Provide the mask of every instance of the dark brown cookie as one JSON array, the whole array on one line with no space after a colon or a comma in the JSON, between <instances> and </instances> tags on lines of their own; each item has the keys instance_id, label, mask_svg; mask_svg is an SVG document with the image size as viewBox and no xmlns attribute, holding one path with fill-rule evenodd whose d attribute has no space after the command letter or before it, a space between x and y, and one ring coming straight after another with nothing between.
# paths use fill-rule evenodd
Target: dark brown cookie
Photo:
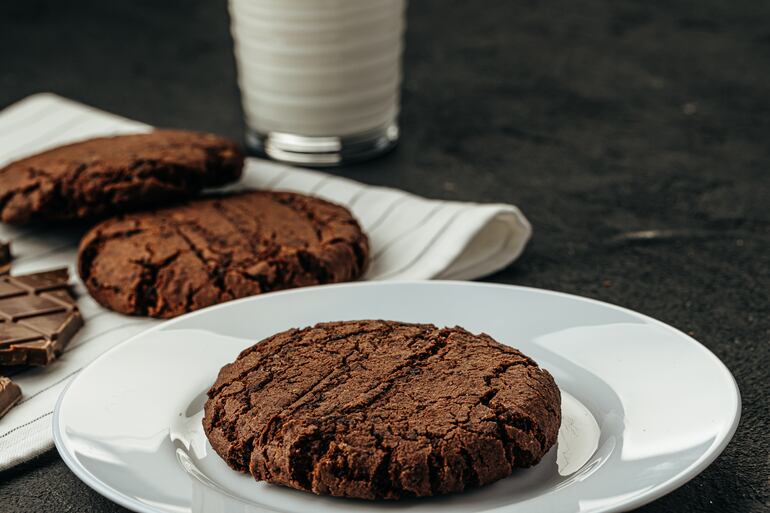
<instances>
[{"instance_id":1,"label":"dark brown cookie","mask_svg":"<svg viewBox=\"0 0 770 513\"><path fill-rule=\"evenodd\" d=\"M167 318L228 300L286 288L354 280L364 272L368 257L368 241L352 215L344 208L319 199L292 193L251 191L193 201L166 209L132 214L108 220L94 227L81 241L79 253L79 273L91 295L104 306L122 313Z\"/></svg>"},{"instance_id":2,"label":"dark brown cookie","mask_svg":"<svg viewBox=\"0 0 770 513\"><path fill-rule=\"evenodd\" d=\"M432 325L379 321L352 321L320 324L301 330L293 329L268 338L243 351L234 363L224 366L208 394L203 425L212 447L234 469L252 474L255 479L321 494L369 499L394 499L448 494L491 483L509 475L515 467L528 467L537 463L556 441L561 419L559 390L550 374L520 352L485 335L474 335L458 327L441 329Z\"/></svg>"},{"instance_id":3,"label":"dark brown cookie","mask_svg":"<svg viewBox=\"0 0 770 513\"><path fill-rule=\"evenodd\" d=\"M239 179L244 157L233 143L216 135L176 130L157 130L151 133L92 139L60 147L11 163L0 170L0 219L4 222L18 224L36 221L68 220L110 215L171 200L187 198L204 188L221 185Z\"/></svg>"}]
</instances>

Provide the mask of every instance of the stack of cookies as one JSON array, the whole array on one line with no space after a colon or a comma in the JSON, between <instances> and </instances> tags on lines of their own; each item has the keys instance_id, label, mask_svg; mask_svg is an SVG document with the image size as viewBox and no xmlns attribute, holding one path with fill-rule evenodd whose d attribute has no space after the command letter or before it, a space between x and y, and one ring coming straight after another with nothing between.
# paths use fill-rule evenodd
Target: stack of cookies
<instances>
[{"instance_id":1,"label":"stack of cookies","mask_svg":"<svg viewBox=\"0 0 770 513\"><path fill-rule=\"evenodd\" d=\"M368 240L349 211L338 205L300 194L252 191L224 194L211 193L210 189L237 181L241 175L244 157L234 143L215 135L175 130L157 130L152 133L93 139L57 148L10 164L0 171L0 220L11 224L46 223L81 220L100 221L83 236L79 251L78 271L89 292L101 305L124 314L167 318L232 299L286 288L354 280L364 272L368 257Z\"/></svg>"},{"instance_id":2,"label":"stack of cookies","mask_svg":"<svg viewBox=\"0 0 770 513\"><path fill-rule=\"evenodd\" d=\"M349 211L338 205L300 194L257 191L218 193L211 190L239 180L245 157L234 143L216 135L177 130L157 130L149 133L92 139L56 148L13 162L0 170L0 220L8 224L48 226L70 222L91 223L79 246L78 272L89 293L103 306L124 314L168 318L221 302L274 290L358 279L366 269L369 251L367 238ZM28 284L36 278L25 276L4 277L0 283L0 365L46 365L56 357L83 322L68 288L66 269L45 275L51 284ZM10 253L6 245L0 255L8 257L0 265L9 271ZM19 388L3 385L1 395Z\"/></svg>"}]
</instances>

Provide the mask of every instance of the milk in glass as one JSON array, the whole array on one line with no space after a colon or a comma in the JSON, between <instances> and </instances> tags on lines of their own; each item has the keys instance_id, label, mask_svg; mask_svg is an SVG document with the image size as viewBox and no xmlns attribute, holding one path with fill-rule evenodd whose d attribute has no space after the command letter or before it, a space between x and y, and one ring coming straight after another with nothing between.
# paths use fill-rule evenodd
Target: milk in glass
<instances>
[{"instance_id":1,"label":"milk in glass","mask_svg":"<svg viewBox=\"0 0 770 513\"><path fill-rule=\"evenodd\" d=\"M231 19L243 106L248 130L247 139L253 149L276 159L312 165L334 165L375 155L391 147L398 138L397 122L399 107L405 0L230 0Z\"/></svg>"}]
</instances>

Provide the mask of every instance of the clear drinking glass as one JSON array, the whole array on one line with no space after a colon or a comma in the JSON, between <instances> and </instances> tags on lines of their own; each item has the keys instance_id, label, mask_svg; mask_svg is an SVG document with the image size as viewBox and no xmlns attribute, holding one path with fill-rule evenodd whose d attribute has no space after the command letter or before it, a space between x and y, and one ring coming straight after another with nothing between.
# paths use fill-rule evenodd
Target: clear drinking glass
<instances>
[{"instance_id":1,"label":"clear drinking glass","mask_svg":"<svg viewBox=\"0 0 770 513\"><path fill-rule=\"evenodd\" d=\"M231 28L234 40L240 87L247 128L247 143L252 150L277 160L306 165L327 166L365 159L384 152L397 142L403 41L406 0L230 0Z\"/></svg>"}]
</instances>

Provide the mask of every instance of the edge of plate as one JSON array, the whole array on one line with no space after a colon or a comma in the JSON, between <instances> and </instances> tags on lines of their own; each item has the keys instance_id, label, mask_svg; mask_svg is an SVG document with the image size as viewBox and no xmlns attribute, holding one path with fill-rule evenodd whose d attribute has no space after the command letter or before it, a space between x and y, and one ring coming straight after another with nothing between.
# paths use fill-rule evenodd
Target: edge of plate
<instances>
[{"instance_id":1,"label":"edge of plate","mask_svg":"<svg viewBox=\"0 0 770 513\"><path fill-rule=\"evenodd\" d=\"M88 365L92 365L114 350L150 332L160 330L189 318L229 306L234 303L258 300L278 294L285 295L304 293L307 289L324 288L347 288L373 286L417 285L422 286L447 285L456 285L484 288L510 288L535 291L541 293L578 299L640 316L646 320L672 331L694 343L730 378L736 403L730 427L724 432L713 448L701 458L669 480L648 490L641 495L608 506L580 513L612 513L639 507L649 503L671 492L685 484L706 469L724 450L732 439L738 427L742 411L741 393L734 376L724 363L707 347L692 337L672 326L640 312L604 301L569 293L527 286L454 280L396 280L377 282L353 282L307 287L274 292L266 296L262 295L251 296L215 305L162 322L138 333L104 352ZM88 486L110 500L138 513L167 513L130 497L106 485L78 463L67 450L61 437L60 411L63 400L72 384L81 376L79 372L65 387L56 402L52 417L52 427L54 444L59 454L69 469Z\"/></svg>"},{"instance_id":2,"label":"edge of plate","mask_svg":"<svg viewBox=\"0 0 770 513\"><path fill-rule=\"evenodd\" d=\"M108 499L126 508L139 513L167 513L161 510L153 508L114 489L104 483L79 464L67 449L61 437L60 414L60 408L67 391L77 378L79 373L65 386L56 402L53 412L52 427L54 445L65 464L79 479L96 492ZM94 360L91 364L97 361L105 354L120 346L134 338L132 337L111 348ZM146 330L139 333L139 335L150 330Z\"/></svg>"}]
</instances>

